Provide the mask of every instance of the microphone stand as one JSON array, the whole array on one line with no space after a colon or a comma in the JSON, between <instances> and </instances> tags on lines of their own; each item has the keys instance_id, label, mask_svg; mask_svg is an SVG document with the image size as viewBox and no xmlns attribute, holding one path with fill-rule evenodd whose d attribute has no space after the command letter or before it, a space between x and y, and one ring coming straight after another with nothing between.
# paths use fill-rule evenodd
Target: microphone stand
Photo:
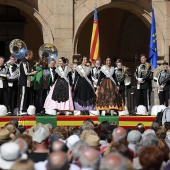
<instances>
[{"instance_id":1,"label":"microphone stand","mask_svg":"<svg viewBox=\"0 0 170 170\"><path fill-rule=\"evenodd\" d=\"M135 54L135 68L134 79L133 86L134 94L136 94L137 94L136 89L137 91L137 87L136 83L137 85L136 74L137 62L138 56L139 55ZM137 107L136 104L136 99L134 97L137 95L134 95L133 98L133 113L136 112Z\"/></svg>"}]
</instances>

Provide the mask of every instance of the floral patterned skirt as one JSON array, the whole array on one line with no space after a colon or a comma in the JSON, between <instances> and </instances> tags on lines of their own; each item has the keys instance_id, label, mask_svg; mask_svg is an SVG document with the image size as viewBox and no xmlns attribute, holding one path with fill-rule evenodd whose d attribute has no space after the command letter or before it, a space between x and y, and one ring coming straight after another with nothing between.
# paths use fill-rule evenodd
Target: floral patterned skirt
<instances>
[{"instance_id":1,"label":"floral patterned skirt","mask_svg":"<svg viewBox=\"0 0 170 170\"><path fill-rule=\"evenodd\" d=\"M103 78L101 82L97 93L96 104L96 110L114 110L123 111L124 109L124 103L122 98L115 84L108 78Z\"/></svg>"}]
</instances>

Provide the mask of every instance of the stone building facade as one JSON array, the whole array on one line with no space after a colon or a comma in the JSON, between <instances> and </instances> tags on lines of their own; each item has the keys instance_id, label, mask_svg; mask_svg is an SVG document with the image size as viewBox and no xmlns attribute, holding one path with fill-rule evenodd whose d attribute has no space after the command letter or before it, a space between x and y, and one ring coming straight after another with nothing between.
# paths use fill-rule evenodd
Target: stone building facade
<instances>
[{"instance_id":1,"label":"stone building facade","mask_svg":"<svg viewBox=\"0 0 170 170\"><path fill-rule=\"evenodd\" d=\"M170 0L0 0L0 25L4 26L5 23L7 27L0 27L0 48L3 47L3 53L0 51L0 55L4 55L7 59L10 52L7 52L9 43L12 39L19 38L23 40L27 44L28 48L33 50L37 60L38 58L38 50L41 44L48 42L54 44L58 50L58 56L65 56L72 62L79 59L81 55L89 56L91 35L93 20L93 14L94 6L96 5L98 13L99 23L100 45L101 60L104 61L105 56L112 56L113 61L117 58L121 58L126 66L130 67L133 73L135 68L135 56L139 57L140 53L146 53L148 56L149 50L149 43L152 6L153 5L155 12L158 45L159 65L165 59L169 62L170 50ZM18 19L16 22L16 15Z\"/></svg>"}]
</instances>

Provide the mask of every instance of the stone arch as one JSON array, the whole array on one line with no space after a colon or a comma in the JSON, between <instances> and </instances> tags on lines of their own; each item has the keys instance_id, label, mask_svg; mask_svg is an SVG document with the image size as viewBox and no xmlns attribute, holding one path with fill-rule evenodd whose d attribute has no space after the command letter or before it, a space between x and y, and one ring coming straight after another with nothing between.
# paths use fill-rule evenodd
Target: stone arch
<instances>
[{"instance_id":1,"label":"stone arch","mask_svg":"<svg viewBox=\"0 0 170 170\"><path fill-rule=\"evenodd\" d=\"M24 2L20 0L10 1L12 0L0 0L0 5L7 5L15 7L19 9L27 14L31 17L33 18L33 19L39 27L42 33L43 33L44 43L48 43L47 42L54 44L54 38L51 28L50 30L50 26L48 24L39 12L34 8L30 5L25 2Z\"/></svg>"},{"instance_id":2,"label":"stone arch","mask_svg":"<svg viewBox=\"0 0 170 170\"><path fill-rule=\"evenodd\" d=\"M145 3L140 0L139 1L141 2L135 2L137 1L132 2L120 1L117 2L117 1L112 2L108 1L103 1L99 0L99 1L97 4L97 9L99 13L102 10L109 8L118 8L123 9L129 11L135 15L143 21L146 26L146 27L150 28L151 20L151 12L152 8L151 3L150 1L146 1ZM89 19L89 18L93 16L94 5L95 4L91 3L91 0L87 0L83 5L79 5L77 9L75 11L75 34L73 41L74 53L77 53L77 46L80 33L84 25ZM164 56L165 52L165 40L162 32L158 24L157 25L157 29L158 49L158 55L160 56ZM156 22L159 23L159 20Z\"/></svg>"}]
</instances>

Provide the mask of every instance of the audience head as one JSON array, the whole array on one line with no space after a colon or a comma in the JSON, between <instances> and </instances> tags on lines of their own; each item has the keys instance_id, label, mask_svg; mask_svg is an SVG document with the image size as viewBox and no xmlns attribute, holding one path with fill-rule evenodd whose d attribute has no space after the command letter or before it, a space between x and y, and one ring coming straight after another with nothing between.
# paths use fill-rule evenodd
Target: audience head
<instances>
[{"instance_id":1,"label":"audience head","mask_svg":"<svg viewBox=\"0 0 170 170\"><path fill-rule=\"evenodd\" d=\"M56 136L57 135L64 140L66 140L68 137L68 132L66 128L61 126L57 126L54 130L53 132Z\"/></svg>"},{"instance_id":2,"label":"audience head","mask_svg":"<svg viewBox=\"0 0 170 170\"><path fill-rule=\"evenodd\" d=\"M26 141L25 140L21 138L17 138L15 141L15 143L17 143L18 144L20 148L20 152L23 153L27 153L28 149L28 145Z\"/></svg>"},{"instance_id":3,"label":"audience head","mask_svg":"<svg viewBox=\"0 0 170 170\"><path fill-rule=\"evenodd\" d=\"M25 132L26 128L25 126L21 125L19 125L18 128L17 128L21 135L22 134Z\"/></svg>"},{"instance_id":4,"label":"audience head","mask_svg":"<svg viewBox=\"0 0 170 170\"><path fill-rule=\"evenodd\" d=\"M92 130L94 129L94 124L93 123L89 121L86 121L82 124L81 129L83 130L93 129Z\"/></svg>"},{"instance_id":5,"label":"audience head","mask_svg":"<svg viewBox=\"0 0 170 170\"><path fill-rule=\"evenodd\" d=\"M110 152L109 150L110 153L114 152L118 152L119 153L123 156L130 159L131 161L133 158L133 156L126 144L121 142L116 142L112 143L110 147Z\"/></svg>"},{"instance_id":6,"label":"audience head","mask_svg":"<svg viewBox=\"0 0 170 170\"><path fill-rule=\"evenodd\" d=\"M155 131L151 129L148 129L144 131L143 135L151 134L155 135Z\"/></svg>"},{"instance_id":7,"label":"audience head","mask_svg":"<svg viewBox=\"0 0 170 170\"><path fill-rule=\"evenodd\" d=\"M89 146L87 143L81 140L80 140L75 143L74 144L72 148L72 151L73 159L76 161L79 159L81 154L83 150L88 148Z\"/></svg>"},{"instance_id":8,"label":"audience head","mask_svg":"<svg viewBox=\"0 0 170 170\"><path fill-rule=\"evenodd\" d=\"M163 139L164 140L166 136L166 131L164 129L160 129L156 131L156 135L158 138L159 139Z\"/></svg>"},{"instance_id":9,"label":"audience head","mask_svg":"<svg viewBox=\"0 0 170 170\"><path fill-rule=\"evenodd\" d=\"M161 150L155 146L151 146L144 148L140 153L139 158L141 166L142 164L142 169L145 170L160 170L163 160L163 154Z\"/></svg>"},{"instance_id":10,"label":"audience head","mask_svg":"<svg viewBox=\"0 0 170 170\"><path fill-rule=\"evenodd\" d=\"M48 143L48 141L50 134L49 132L45 127L41 126L33 133L32 138L34 143L35 142L37 144Z\"/></svg>"},{"instance_id":11,"label":"audience head","mask_svg":"<svg viewBox=\"0 0 170 170\"><path fill-rule=\"evenodd\" d=\"M166 131L170 130L170 122L165 122L164 125L164 127Z\"/></svg>"},{"instance_id":12,"label":"audience head","mask_svg":"<svg viewBox=\"0 0 170 170\"><path fill-rule=\"evenodd\" d=\"M20 160L22 159L18 160L17 160L12 167L11 170L34 170L34 162L32 160L28 159Z\"/></svg>"},{"instance_id":13,"label":"audience head","mask_svg":"<svg viewBox=\"0 0 170 170\"><path fill-rule=\"evenodd\" d=\"M9 142L7 143L3 143L5 144L1 145L0 150L0 168L5 169L6 169L6 170L11 168L15 162L17 160L21 158L22 159L27 159L27 155L21 153L21 151L18 144L13 142Z\"/></svg>"},{"instance_id":14,"label":"audience head","mask_svg":"<svg viewBox=\"0 0 170 170\"><path fill-rule=\"evenodd\" d=\"M80 137L81 133L81 129L79 128L78 128L74 130L73 135L76 135Z\"/></svg>"},{"instance_id":15,"label":"audience head","mask_svg":"<svg viewBox=\"0 0 170 170\"><path fill-rule=\"evenodd\" d=\"M80 157L80 163L82 168L92 168L94 170L98 170L100 158L100 155L98 151L92 148L86 148L88 149L84 149L81 154Z\"/></svg>"},{"instance_id":16,"label":"audience head","mask_svg":"<svg viewBox=\"0 0 170 170\"><path fill-rule=\"evenodd\" d=\"M142 140L142 136L141 133L137 130L132 130L132 131L128 133L127 137L127 141L132 144L136 144L136 143L140 142L141 138Z\"/></svg>"},{"instance_id":17,"label":"audience head","mask_svg":"<svg viewBox=\"0 0 170 170\"><path fill-rule=\"evenodd\" d=\"M73 145L78 141L81 139L76 135L71 135L70 137L66 139L66 144L69 149L72 149Z\"/></svg>"},{"instance_id":18,"label":"audience head","mask_svg":"<svg viewBox=\"0 0 170 170\"><path fill-rule=\"evenodd\" d=\"M158 138L156 137L157 136L151 133L148 134L144 135L143 136L141 142L143 148L145 148L149 146L157 146L158 144Z\"/></svg>"},{"instance_id":19,"label":"audience head","mask_svg":"<svg viewBox=\"0 0 170 170\"><path fill-rule=\"evenodd\" d=\"M121 154L117 153L111 153L107 155L102 159L101 160L99 170L127 170L127 165L126 160Z\"/></svg>"},{"instance_id":20,"label":"audience head","mask_svg":"<svg viewBox=\"0 0 170 170\"><path fill-rule=\"evenodd\" d=\"M94 135L87 135L86 139L84 141L91 147L95 149L100 150L100 142L99 144L100 138L98 136Z\"/></svg>"},{"instance_id":21,"label":"audience head","mask_svg":"<svg viewBox=\"0 0 170 170\"><path fill-rule=\"evenodd\" d=\"M155 131L156 132L159 128L160 130L160 126L159 123L155 122L152 122L151 127L151 129Z\"/></svg>"},{"instance_id":22,"label":"audience head","mask_svg":"<svg viewBox=\"0 0 170 170\"><path fill-rule=\"evenodd\" d=\"M59 151L55 152L53 152L49 155L46 167L47 167L47 170L68 170L69 166L69 163L68 158L66 153Z\"/></svg>"},{"instance_id":23,"label":"audience head","mask_svg":"<svg viewBox=\"0 0 170 170\"><path fill-rule=\"evenodd\" d=\"M80 137L81 140L85 141L86 137L89 135L93 135L98 136L96 132L94 130L88 129L90 130L83 130Z\"/></svg>"},{"instance_id":24,"label":"audience head","mask_svg":"<svg viewBox=\"0 0 170 170\"><path fill-rule=\"evenodd\" d=\"M14 118L15 119L11 119L10 122L10 123L14 124L17 129L18 125L18 120Z\"/></svg>"},{"instance_id":25,"label":"audience head","mask_svg":"<svg viewBox=\"0 0 170 170\"><path fill-rule=\"evenodd\" d=\"M112 134L113 138L114 141L117 142L125 142L126 140L127 133L125 129L121 127L116 127L118 128L115 128Z\"/></svg>"},{"instance_id":26,"label":"audience head","mask_svg":"<svg viewBox=\"0 0 170 170\"><path fill-rule=\"evenodd\" d=\"M25 134L21 134L17 137L20 139L20 138L24 139L24 142L25 140L28 146L28 150L31 151L33 150L33 144L32 137L29 135Z\"/></svg>"},{"instance_id":27,"label":"audience head","mask_svg":"<svg viewBox=\"0 0 170 170\"><path fill-rule=\"evenodd\" d=\"M107 130L107 129L110 125L108 121L103 121L99 124L99 128L102 132L102 130Z\"/></svg>"},{"instance_id":28,"label":"audience head","mask_svg":"<svg viewBox=\"0 0 170 170\"><path fill-rule=\"evenodd\" d=\"M145 130L145 126L141 123L138 123L136 127L136 131L137 130L142 134L143 134Z\"/></svg>"},{"instance_id":29,"label":"audience head","mask_svg":"<svg viewBox=\"0 0 170 170\"><path fill-rule=\"evenodd\" d=\"M67 145L63 142L58 140L59 141L54 141L52 144L51 149L50 147L50 152L52 152L61 151L66 153L68 150L68 149Z\"/></svg>"}]
</instances>

